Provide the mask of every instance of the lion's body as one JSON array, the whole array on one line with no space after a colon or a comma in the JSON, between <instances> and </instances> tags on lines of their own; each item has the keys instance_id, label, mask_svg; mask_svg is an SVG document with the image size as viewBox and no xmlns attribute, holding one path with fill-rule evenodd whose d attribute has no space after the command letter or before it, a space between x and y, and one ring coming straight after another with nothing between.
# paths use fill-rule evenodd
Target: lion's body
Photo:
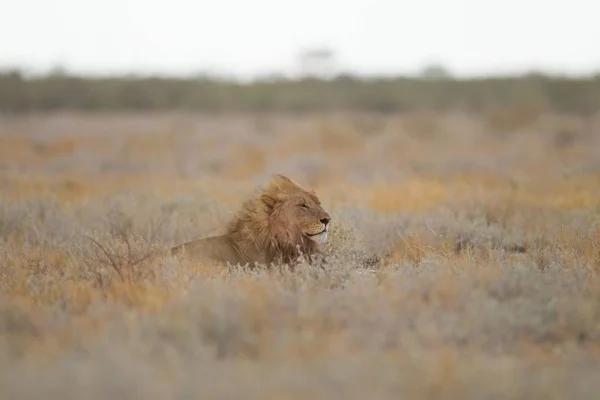
<instances>
[{"instance_id":1,"label":"lion's body","mask_svg":"<svg viewBox=\"0 0 600 400\"><path fill-rule=\"evenodd\" d=\"M302 253L309 262L320 252L318 244L327 240L327 228L330 218L329 214L321 207L319 200L313 191L309 191L283 175L275 175L267 185L261 189L258 195L246 201L229 224L224 234L200 239L171 248L171 254L175 255L184 253L195 260L201 261L210 260L242 265L281 263L294 264Z\"/></svg>"},{"instance_id":2,"label":"lion's body","mask_svg":"<svg viewBox=\"0 0 600 400\"><path fill-rule=\"evenodd\" d=\"M228 240L226 235L218 235L199 239L182 244L171 249L171 255L177 255L184 254L193 259L199 261L216 261L229 262L232 264L238 264L243 265L250 261L236 251L232 243Z\"/></svg>"}]
</instances>

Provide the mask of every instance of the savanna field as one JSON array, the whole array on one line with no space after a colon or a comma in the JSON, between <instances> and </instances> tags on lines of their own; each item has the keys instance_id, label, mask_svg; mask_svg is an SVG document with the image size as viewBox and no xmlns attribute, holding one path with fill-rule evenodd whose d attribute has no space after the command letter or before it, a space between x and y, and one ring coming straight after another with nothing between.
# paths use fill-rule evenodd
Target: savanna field
<instances>
[{"instance_id":1,"label":"savanna field","mask_svg":"<svg viewBox=\"0 0 600 400\"><path fill-rule=\"evenodd\" d=\"M532 116L515 109L471 114L455 112L258 114L199 114L178 112L102 113L64 112L0 116L0 399L593 399L600 391L600 118L553 113ZM302 264L295 269L250 269L207 266L160 255L161 250L194 238L222 232L233 213L272 172L284 174L315 190L333 219L325 269Z\"/></svg>"}]
</instances>

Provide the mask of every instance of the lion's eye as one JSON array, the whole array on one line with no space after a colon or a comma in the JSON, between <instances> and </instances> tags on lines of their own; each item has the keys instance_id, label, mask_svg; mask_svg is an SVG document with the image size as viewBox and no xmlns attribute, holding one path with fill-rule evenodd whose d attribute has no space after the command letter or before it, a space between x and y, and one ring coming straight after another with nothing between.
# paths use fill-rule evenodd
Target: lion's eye
<instances>
[{"instance_id":1,"label":"lion's eye","mask_svg":"<svg viewBox=\"0 0 600 400\"><path fill-rule=\"evenodd\" d=\"M308 209L309 208L307 204L303 203L298 206L305 209Z\"/></svg>"}]
</instances>

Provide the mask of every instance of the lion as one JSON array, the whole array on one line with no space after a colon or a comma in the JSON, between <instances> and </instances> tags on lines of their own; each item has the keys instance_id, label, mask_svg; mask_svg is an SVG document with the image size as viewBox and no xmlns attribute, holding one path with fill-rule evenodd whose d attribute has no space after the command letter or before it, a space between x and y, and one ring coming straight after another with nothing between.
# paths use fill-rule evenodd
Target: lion
<instances>
[{"instance_id":1,"label":"lion","mask_svg":"<svg viewBox=\"0 0 600 400\"><path fill-rule=\"evenodd\" d=\"M224 234L197 239L171 248L170 255L188 254L193 259L228 263L232 265L264 265L283 264L294 265L302 254L308 263L314 263L314 256L323 255L319 246L327 242L329 225L331 218L330 214L324 210L314 190L308 190L284 175L274 174L255 196L244 202L240 209L229 223Z\"/></svg>"}]
</instances>

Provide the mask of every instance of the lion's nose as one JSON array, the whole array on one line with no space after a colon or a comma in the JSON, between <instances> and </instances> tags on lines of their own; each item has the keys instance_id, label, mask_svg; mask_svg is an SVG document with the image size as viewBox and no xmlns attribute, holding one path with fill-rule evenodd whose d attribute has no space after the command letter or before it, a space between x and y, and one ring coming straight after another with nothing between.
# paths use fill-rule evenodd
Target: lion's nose
<instances>
[{"instance_id":1,"label":"lion's nose","mask_svg":"<svg viewBox=\"0 0 600 400\"><path fill-rule=\"evenodd\" d=\"M320 222L326 225L330 222L330 218L329 217L325 217L325 218L320 219Z\"/></svg>"}]
</instances>

